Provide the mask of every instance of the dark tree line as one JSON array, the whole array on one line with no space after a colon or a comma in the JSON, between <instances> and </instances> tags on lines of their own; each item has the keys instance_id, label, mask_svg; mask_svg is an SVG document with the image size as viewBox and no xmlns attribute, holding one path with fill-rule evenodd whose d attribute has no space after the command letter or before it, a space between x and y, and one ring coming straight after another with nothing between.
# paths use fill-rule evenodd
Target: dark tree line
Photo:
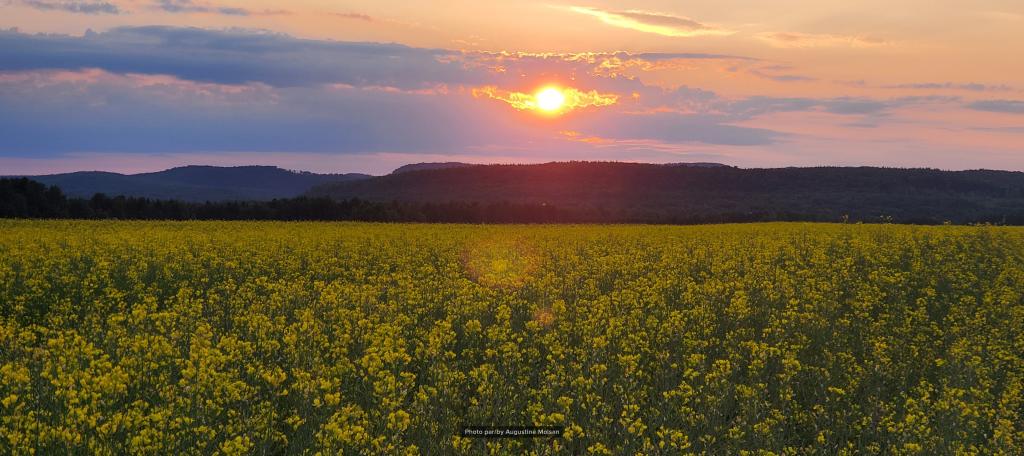
<instances>
[{"instance_id":1,"label":"dark tree line","mask_svg":"<svg viewBox=\"0 0 1024 456\"><path fill-rule=\"evenodd\" d=\"M326 184L314 188L306 195L331 197L340 200L356 197L377 201L432 202L453 198L485 204L505 200L520 204L546 204L570 211L574 219L591 222L699 223L776 221L879 222L925 224L968 223L1024 224L1024 173L982 170L964 171L861 167L747 169L730 167L701 167L609 162L561 162L533 165L483 165L393 174L364 180Z\"/></svg>"},{"instance_id":2,"label":"dark tree line","mask_svg":"<svg viewBox=\"0 0 1024 456\"><path fill-rule=\"evenodd\" d=\"M483 204L458 202L442 203L428 203L372 202L354 198L337 201L324 197L302 197L264 201L237 201L200 203L98 194L89 199L68 197L56 186L47 186L26 178L0 179L0 218L71 219L195 220L286 220L409 222L492 223L555 223L576 221L571 214L545 205L498 203Z\"/></svg>"},{"instance_id":3,"label":"dark tree line","mask_svg":"<svg viewBox=\"0 0 1024 456\"><path fill-rule=\"evenodd\" d=\"M90 198L69 198L56 186L49 187L26 178L0 179L0 218L69 219L202 220L360 221L387 222L490 223L643 223L690 224L785 221L910 223L914 224L981 223L1024 225L1024 206L1015 204L1020 200L999 200L1004 206L988 203L988 198L973 200L950 198L919 198L912 195L888 195L883 199L874 199L869 196L843 193L820 198L810 195L775 193L773 199L753 198L748 195L707 195L703 201L677 206L644 204L643 200L630 204L603 204L558 206L533 202L512 203L503 201L479 202L461 202L371 201L359 198L335 199L323 196L311 196L265 201L190 202L97 194Z\"/></svg>"}]
</instances>

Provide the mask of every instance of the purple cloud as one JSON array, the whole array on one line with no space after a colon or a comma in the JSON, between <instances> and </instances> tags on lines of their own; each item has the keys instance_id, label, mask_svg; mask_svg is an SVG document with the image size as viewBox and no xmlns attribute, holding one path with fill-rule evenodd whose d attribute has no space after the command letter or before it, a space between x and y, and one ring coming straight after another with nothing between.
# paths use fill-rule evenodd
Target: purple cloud
<instances>
[{"instance_id":1,"label":"purple cloud","mask_svg":"<svg viewBox=\"0 0 1024 456\"><path fill-rule=\"evenodd\" d=\"M106 1L98 1L82 0L78 1L68 0L63 1L53 0L22 0L20 3L28 7L39 10L50 11L60 11L85 14L119 14L122 12L117 5Z\"/></svg>"},{"instance_id":2,"label":"purple cloud","mask_svg":"<svg viewBox=\"0 0 1024 456\"><path fill-rule=\"evenodd\" d=\"M1024 101L1018 100L984 100L982 101L978 101L968 104L967 107L974 110L999 113L1024 114Z\"/></svg>"}]
</instances>

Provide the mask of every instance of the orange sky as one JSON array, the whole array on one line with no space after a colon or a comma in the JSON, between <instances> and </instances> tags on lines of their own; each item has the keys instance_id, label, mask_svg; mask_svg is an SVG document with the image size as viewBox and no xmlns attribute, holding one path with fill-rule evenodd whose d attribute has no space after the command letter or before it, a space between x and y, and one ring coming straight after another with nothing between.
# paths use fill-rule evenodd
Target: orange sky
<instances>
[{"instance_id":1,"label":"orange sky","mask_svg":"<svg viewBox=\"0 0 1024 456\"><path fill-rule=\"evenodd\" d=\"M509 120L520 125L496 128L490 137L418 147L361 137L339 147L338 154L359 154L349 167L340 159L323 160L333 171L386 170L389 157L412 155L472 160L617 159L635 161L683 161L709 158L744 166L847 164L1024 169L1024 41L1024 4L1018 0L844 1L833 0L607 1L364 1L169 0L11 1L0 5L0 28L15 28L22 38L40 32L81 37L88 29L102 34L123 27L160 26L189 27L221 32L265 30L316 42L398 43L417 50L444 50L445 73L461 68L467 72L418 82L415 89L393 87L397 77L373 67L378 61L363 64L361 79L317 78L316 88L243 77L202 79L173 69L124 68L103 61L72 66L40 62L21 55L19 65L0 66L0 89L22 96L7 104L9 117L29 110L30 87L76 80L105 97L112 91L166 91L167 84L139 84L139 76L170 78L190 93L168 101L176 110L189 105L196 84L217 84L220 89L275 96L296 110L317 98L305 92L333 87L357 99L389 89L396 110L404 103L435 103L459 117L480 110L496 122ZM213 138L190 149L184 146L154 154L153 167L196 159L221 162L242 152L240 160L264 160L252 154L331 154L331 147L287 147L266 151ZM547 83L616 103L585 103L572 115L540 117L518 111L508 99L530 95ZM6 144L0 138L0 167L44 168L63 155L32 142ZM64 147L64 154L116 156L138 152L139 147L117 147L98 141L83 150ZM604 144L581 143L578 137L605 138ZM112 53L131 49L119 41ZM68 135L83 134L71 123ZM576 139L561 133L578 130ZM113 38L92 45L105 47Z\"/></svg>"}]
</instances>

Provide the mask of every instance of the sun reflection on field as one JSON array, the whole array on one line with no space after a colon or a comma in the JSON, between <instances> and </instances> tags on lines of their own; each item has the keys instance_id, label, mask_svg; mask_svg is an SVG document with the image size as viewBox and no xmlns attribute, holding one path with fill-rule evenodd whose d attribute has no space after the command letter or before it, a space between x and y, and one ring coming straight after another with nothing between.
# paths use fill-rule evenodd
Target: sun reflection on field
<instances>
[{"instance_id":1,"label":"sun reflection on field","mask_svg":"<svg viewBox=\"0 0 1024 456\"><path fill-rule=\"evenodd\" d=\"M545 328L551 326L555 321L555 314L551 308L545 307L539 307L533 311L532 320L537 326Z\"/></svg>"},{"instance_id":2,"label":"sun reflection on field","mask_svg":"<svg viewBox=\"0 0 1024 456\"><path fill-rule=\"evenodd\" d=\"M471 241L465 246L461 256L461 262L469 278L485 287L500 289L513 289L521 287L531 280L539 267L541 260L538 250L531 244L521 239L497 238L485 238Z\"/></svg>"}]
</instances>

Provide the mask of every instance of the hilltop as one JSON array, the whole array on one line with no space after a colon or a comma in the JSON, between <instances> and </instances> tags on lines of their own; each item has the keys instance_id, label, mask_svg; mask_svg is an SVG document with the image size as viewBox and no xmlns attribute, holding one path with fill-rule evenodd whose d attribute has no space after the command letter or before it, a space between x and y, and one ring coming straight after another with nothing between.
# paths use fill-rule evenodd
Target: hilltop
<instances>
[{"instance_id":1,"label":"hilltop","mask_svg":"<svg viewBox=\"0 0 1024 456\"><path fill-rule=\"evenodd\" d=\"M534 165L484 165L421 170L359 180L320 185L309 191L308 196L325 196L338 200L357 198L374 202L441 203L457 202L486 204L503 203L551 206L577 214L581 220L618 221L691 222L730 220L888 220L923 223L997 221L1024 215L1024 173L986 170L956 171L862 167L841 167L746 169L717 165L686 166L612 162L560 162Z\"/></svg>"},{"instance_id":2,"label":"hilltop","mask_svg":"<svg viewBox=\"0 0 1024 456\"><path fill-rule=\"evenodd\" d=\"M364 179L372 176L363 174L320 174L292 171L270 166L217 167L213 166L185 166L152 173L130 174L90 171L27 177L44 184L59 186L68 196L88 198L99 192L111 196L124 196L187 201L223 201L246 200L253 201L297 197L317 185Z\"/></svg>"}]
</instances>

